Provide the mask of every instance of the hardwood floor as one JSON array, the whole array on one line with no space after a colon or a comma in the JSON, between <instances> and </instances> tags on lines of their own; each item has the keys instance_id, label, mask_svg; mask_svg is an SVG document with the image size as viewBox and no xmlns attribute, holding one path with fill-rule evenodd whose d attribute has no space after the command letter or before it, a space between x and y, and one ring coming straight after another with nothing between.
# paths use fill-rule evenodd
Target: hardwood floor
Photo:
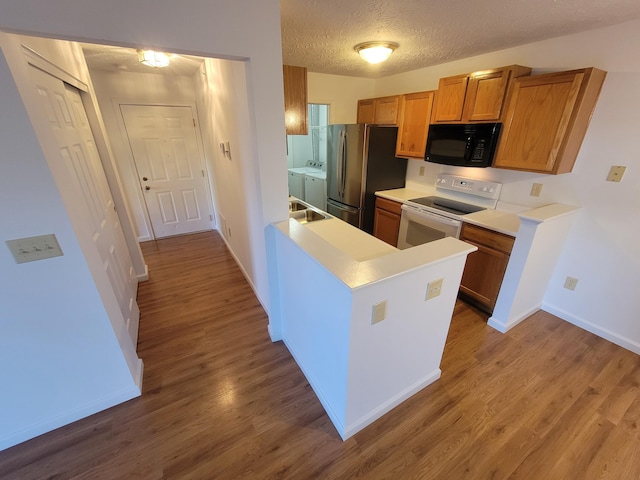
<instances>
[{"instance_id":1,"label":"hardwood floor","mask_svg":"<svg viewBox=\"0 0 640 480\"><path fill-rule=\"evenodd\" d=\"M150 242L142 245L152 278L138 288L141 314L138 352L146 364L143 396L0 453L0 478L4 480L55 479L404 479L640 479L640 357L583 331L542 311L504 335L486 326L486 315L462 303L457 304L442 364L442 378L343 443L284 344L269 341L266 315L218 235L212 232Z\"/></svg>"}]
</instances>

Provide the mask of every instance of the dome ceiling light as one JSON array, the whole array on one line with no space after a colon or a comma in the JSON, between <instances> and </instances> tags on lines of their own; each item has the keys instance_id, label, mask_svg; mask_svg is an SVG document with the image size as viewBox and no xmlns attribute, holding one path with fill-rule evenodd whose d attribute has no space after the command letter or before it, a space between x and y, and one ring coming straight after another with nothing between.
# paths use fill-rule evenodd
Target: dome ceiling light
<instances>
[{"instance_id":1,"label":"dome ceiling light","mask_svg":"<svg viewBox=\"0 0 640 480\"><path fill-rule=\"evenodd\" d=\"M388 59L393 52L399 45L392 42L384 42L375 41L371 42L366 42L358 44L354 48L364 60L372 64L380 63Z\"/></svg>"},{"instance_id":2,"label":"dome ceiling light","mask_svg":"<svg viewBox=\"0 0 640 480\"><path fill-rule=\"evenodd\" d=\"M170 62L168 54L162 52L158 52L151 50L141 50L137 50L139 61L143 64L151 67L158 68L164 67L168 66Z\"/></svg>"}]
</instances>

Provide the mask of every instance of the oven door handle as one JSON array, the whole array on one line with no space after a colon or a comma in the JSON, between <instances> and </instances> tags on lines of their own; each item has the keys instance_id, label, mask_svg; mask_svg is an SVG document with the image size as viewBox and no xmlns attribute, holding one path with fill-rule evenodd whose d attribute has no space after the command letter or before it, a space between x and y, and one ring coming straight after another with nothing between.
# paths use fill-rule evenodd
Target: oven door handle
<instances>
[{"instance_id":1,"label":"oven door handle","mask_svg":"<svg viewBox=\"0 0 640 480\"><path fill-rule=\"evenodd\" d=\"M411 206L403 204L401 207L403 216L406 212L406 215L426 218L430 218L447 225L455 226L459 226L461 223L461 221L456 219L452 219L435 213L417 209L416 207Z\"/></svg>"}]
</instances>

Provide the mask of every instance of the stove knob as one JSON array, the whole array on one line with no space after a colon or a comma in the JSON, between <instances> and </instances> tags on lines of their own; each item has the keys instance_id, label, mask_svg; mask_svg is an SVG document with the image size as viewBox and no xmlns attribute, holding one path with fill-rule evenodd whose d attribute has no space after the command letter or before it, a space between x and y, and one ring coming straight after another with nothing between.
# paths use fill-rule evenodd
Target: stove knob
<instances>
[{"instance_id":1,"label":"stove knob","mask_svg":"<svg viewBox=\"0 0 640 480\"><path fill-rule=\"evenodd\" d=\"M494 193L494 188L490 188L489 191L490 193Z\"/></svg>"}]
</instances>

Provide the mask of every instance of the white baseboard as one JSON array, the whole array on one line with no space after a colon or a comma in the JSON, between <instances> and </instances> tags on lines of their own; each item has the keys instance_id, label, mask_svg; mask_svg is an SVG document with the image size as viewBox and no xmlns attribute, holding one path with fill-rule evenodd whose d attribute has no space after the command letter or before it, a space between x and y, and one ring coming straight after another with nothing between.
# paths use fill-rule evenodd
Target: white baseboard
<instances>
[{"instance_id":1,"label":"white baseboard","mask_svg":"<svg viewBox=\"0 0 640 480\"><path fill-rule=\"evenodd\" d=\"M425 387L439 379L441 375L441 369L437 369L406 389L400 392L359 419L345 427L345 420L335 413L334 408L324 395L322 389L314 378L307 369L287 340L284 337L284 343L303 373L343 441L349 438L381 417Z\"/></svg>"},{"instance_id":2,"label":"white baseboard","mask_svg":"<svg viewBox=\"0 0 640 480\"><path fill-rule=\"evenodd\" d=\"M120 392L116 394L85 405L75 409L67 411L48 419L27 426L21 430L12 432L7 435L0 437L0 451L4 450L18 444L89 416L112 407L141 395L139 388L133 387Z\"/></svg>"},{"instance_id":3,"label":"white baseboard","mask_svg":"<svg viewBox=\"0 0 640 480\"><path fill-rule=\"evenodd\" d=\"M300 359L296 352L287 341L286 338L282 338L285 345L303 373L330 419L343 440L345 440L344 433L344 420L337 415L331 404L323 394L322 390L315 379L306 368L304 363Z\"/></svg>"},{"instance_id":4,"label":"white baseboard","mask_svg":"<svg viewBox=\"0 0 640 480\"><path fill-rule=\"evenodd\" d=\"M344 435L341 435L344 441L345 440L372 423L415 394L422 389L439 379L442 371L438 368L422 379L379 406L375 409L366 415L348 425L345 430Z\"/></svg>"},{"instance_id":5,"label":"white baseboard","mask_svg":"<svg viewBox=\"0 0 640 480\"><path fill-rule=\"evenodd\" d=\"M519 315L515 317L506 323L495 318L496 317L491 316L488 321L488 325L502 333L505 333L523 321L531 315L540 309L542 307L536 306L530 310Z\"/></svg>"},{"instance_id":6,"label":"white baseboard","mask_svg":"<svg viewBox=\"0 0 640 480\"><path fill-rule=\"evenodd\" d=\"M640 355L640 343L594 324L569 313L564 310L549 304L543 304L542 309L547 312L552 314L574 325L592 333L634 353Z\"/></svg>"},{"instance_id":7,"label":"white baseboard","mask_svg":"<svg viewBox=\"0 0 640 480\"><path fill-rule=\"evenodd\" d=\"M249 284L262 307L268 315L268 310L260 296L251 278L248 274L235 254L229 243L224 235L218 230L217 230L221 237L224 241L226 245L229 252L233 258L236 264L240 269L243 275Z\"/></svg>"},{"instance_id":8,"label":"white baseboard","mask_svg":"<svg viewBox=\"0 0 640 480\"><path fill-rule=\"evenodd\" d=\"M136 369L134 381L139 390L141 395L143 382L144 363L142 359L138 359L137 369Z\"/></svg>"},{"instance_id":9,"label":"white baseboard","mask_svg":"<svg viewBox=\"0 0 640 480\"><path fill-rule=\"evenodd\" d=\"M149 280L149 271L148 266L146 263L144 266L144 273L139 275L136 277L139 283L140 282Z\"/></svg>"}]
</instances>

